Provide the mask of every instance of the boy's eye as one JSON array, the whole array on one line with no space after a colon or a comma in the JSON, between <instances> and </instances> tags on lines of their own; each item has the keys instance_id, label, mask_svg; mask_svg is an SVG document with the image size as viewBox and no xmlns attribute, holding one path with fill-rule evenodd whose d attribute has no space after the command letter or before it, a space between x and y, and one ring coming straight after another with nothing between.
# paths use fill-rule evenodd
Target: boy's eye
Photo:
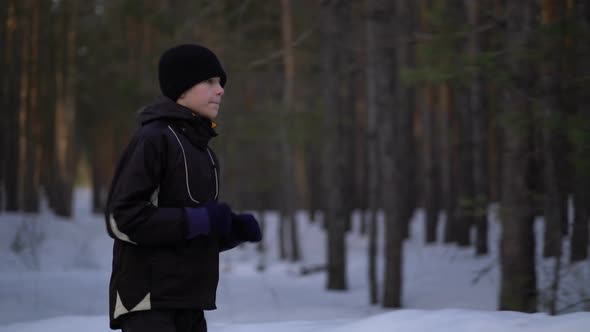
<instances>
[{"instance_id":1,"label":"boy's eye","mask_svg":"<svg viewBox=\"0 0 590 332\"><path fill-rule=\"evenodd\" d=\"M211 78L207 80L208 83L213 84L215 83L215 80L212 78Z\"/></svg>"}]
</instances>

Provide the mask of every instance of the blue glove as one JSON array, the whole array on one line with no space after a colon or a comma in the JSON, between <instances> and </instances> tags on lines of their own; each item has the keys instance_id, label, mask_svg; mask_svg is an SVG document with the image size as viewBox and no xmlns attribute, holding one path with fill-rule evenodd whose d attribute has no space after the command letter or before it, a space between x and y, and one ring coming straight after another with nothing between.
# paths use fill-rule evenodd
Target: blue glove
<instances>
[{"instance_id":1,"label":"blue glove","mask_svg":"<svg viewBox=\"0 0 590 332\"><path fill-rule=\"evenodd\" d=\"M239 240L244 241L254 242L258 242L262 240L262 235L260 227L257 221L253 215L249 214L232 214L232 228L234 236Z\"/></svg>"},{"instance_id":2,"label":"blue glove","mask_svg":"<svg viewBox=\"0 0 590 332\"><path fill-rule=\"evenodd\" d=\"M232 213L230 207L224 203L211 202L201 207L195 208L186 207L185 210L188 226L187 239L193 238L199 235L215 235L223 237L228 236L231 231Z\"/></svg>"}]
</instances>

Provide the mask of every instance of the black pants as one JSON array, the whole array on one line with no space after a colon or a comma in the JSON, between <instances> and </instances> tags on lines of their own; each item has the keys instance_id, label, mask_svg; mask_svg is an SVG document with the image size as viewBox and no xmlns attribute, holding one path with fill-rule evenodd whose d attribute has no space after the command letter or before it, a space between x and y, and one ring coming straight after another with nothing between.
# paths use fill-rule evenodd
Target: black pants
<instances>
[{"instance_id":1,"label":"black pants","mask_svg":"<svg viewBox=\"0 0 590 332\"><path fill-rule=\"evenodd\" d=\"M207 326L203 311L199 310L163 309L159 310L152 310L132 312L122 317L122 332L207 332Z\"/></svg>"}]
</instances>

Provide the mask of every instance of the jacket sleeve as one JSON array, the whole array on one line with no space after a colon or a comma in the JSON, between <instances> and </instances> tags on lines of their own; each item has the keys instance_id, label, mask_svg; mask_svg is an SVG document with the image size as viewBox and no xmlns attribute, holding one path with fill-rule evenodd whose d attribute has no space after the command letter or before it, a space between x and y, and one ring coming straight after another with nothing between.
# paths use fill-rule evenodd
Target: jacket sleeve
<instances>
[{"instance_id":1,"label":"jacket sleeve","mask_svg":"<svg viewBox=\"0 0 590 332\"><path fill-rule=\"evenodd\" d=\"M165 160L163 160L165 145L157 137L147 136L139 136L134 141L123 156L112 184L112 190L107 207L107 228L109 233L113 238L140 246L176 246L184 243L187 230L186 216L182 207L177 208L157 207L157 197Z\"/></svg>"},{"instance_id":2,"label":"jacket sleeve","mask_svg":"<svg viewBox=\"0 0 590 332\"><path fill-rule=\"evenodd\" d=\"M223 252L234 248L243 243L244 241L238 239L236 235L232 232L229 237L220 239L219 246L219 252Z\"/></svg>"}]
</instances>

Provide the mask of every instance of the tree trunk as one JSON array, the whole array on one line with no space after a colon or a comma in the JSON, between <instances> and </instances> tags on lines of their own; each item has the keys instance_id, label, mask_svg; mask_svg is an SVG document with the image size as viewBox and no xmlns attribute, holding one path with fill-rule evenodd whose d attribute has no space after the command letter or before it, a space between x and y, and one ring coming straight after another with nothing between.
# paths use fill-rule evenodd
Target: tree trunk
<instances>
[{"instance_id":1,"label":"tree trunk","mask_svg":"<svg viewBox=\"0 0 590 332\"><path fill-rule=\"evenodd\" d=\"M403 241L408 232L408 225L415 206L415 191L407 188L416 186L413 179L415 161L412 156L414 147L413 124L413 112L415 108L412 102L412 91L402 85L400 72L409 65L410 55L408 45L408 41L414 33L413 28L413 18L412 1L400 0L393 4L382 4L385 13L391 13L394 20L394 24L383 22L380 26L379 37L386 38L393 35L395 42L390 44L394 49L383 46L378 50L383 70L390 75L386 78L382 78L382 85L378 85L378 104L380 108L379 112L382 126L381 145L383 165L383 179L382 183L385 215L385 247L383 307L397 308L402 306L402 299L403 281L402 277L403 259ZM386 46L388 39L381 39L381 44ZM384 60L389 56L394 61Z\"/></svg>"},{"instance_id":2,"label":"tree trunk","mask_svg":"<svg viewBox=\"0 0 590 332\"><path fill-rule=\"evenodd\" d=\"M307 161L308 174L309 198L309 207L311 214L311 219L314 223L318 218L319 211L323 211L325 206L322 191L323 193L322 172L322 148L319 144L315 144L308 147L309 157Z\"/></svg>"},{"instance_id":3,"label":"tree trunk","mask_svg":"<svg viewBox=\"0 0 590 332\"><path fill-rule=\"evenodd\" d=\"M301 145L295 144L293 153L294 169L294 175L296 197L295 200L296 205L296 209L309 210L310 191L309 186L308 172L306 168L308 156L305 147ZM298 112L298 110L296 109L293 111Z\"/></svg>"},{"instance_id":4,"label":"tree trunk","mask_svg":"<svg viewBox=\"0 0 590 332\"><path fill-rule=\"evenodd\" d=\"M351 230L352 211L359 206L358 192L355 187L355 171L359 166L359 162L354 159L355 147L355 106L359 91L356 90L359 82L355 80L358 67L356 56L357 49L361 44L358 40L356 28L358 15L352 15L358 11L357 6L354 1L349 1L343 14L342 20L347 23L342 24L340 53L343 73L343 78L340 85L340 111L338 112L341 121L340 138L341 151L344 155L344 170L341 179L344 183L344 200L343 205L346 211L345 231L347 232Z\"/></svg>"},{"instance_id":5,"label":"tree trunk","mask_svg":"<svg viewBox=\"0 0 590 332\"><path fill-rule=\"evenodd\" d=\"M420 106L422 111L423 129L423 166L425 175L423 185L425 213L425 243L435 243L437 240L438 218L440 207L440 179L439 170L437 166L438 154L438 150L436 147L436 141L438 137L438 132L434 117L434 106L433 85L428 85L422 89L422 96Z\"/></svg>"},{"instance_id":6,"label":"tree trunk","mask_svg":"<svg viewBox=\"0 0 590 332\"><path fill-rule=\"evenodd\" d=\"M5 183L5 160L7 159L6 152L6 138L7 120L6 113L8 113L7 106L6 86L8 73L6 59L5 60L6 51L4 50L0 50L0 109L2 109L5 116L0 117L0 212L4 210L4 204L6 192ZM5 45L3 49L6 49L8 18L8 6L10 1L2 2L4 10L0 11L0 45Z\"/></svg>"},{"instance_id":7,"label":"tree trunk","mask_svg":"<svg viewBox=\"0 0 590 332\"><path fill-rule=\"evenodd\" d=\"M25 128L26 135L25 162L23 190L23 210L27 212L39 212L40 200L39 196L40 190L41 145L42 134L41 125L41 116L39 108L39 88L41 79L39 67L39 53L40 41L39 37L40 29L40 5L38 1L32 1L27 4L31 16L30 17L29 25L30 38L25 42L28 43L28 59L27 74L26 110L27 114L22 119L21 125Z\"/></svg>"},{"instance_id":8,"label":"tree trunk","mask_svg":"<svg viewBox=\"0 0 590 332\"><path fill-rule=\"evenodd\" d=\"M471 245L470 233L471 227L475 224L472 211L474 194L473 171L471 121L469 85L457 79L450 79L449 83L453 99L450 118L451 156L452 172L452 180L456 186L455 206L456 212L453 239L460 247L467 247ZM453 18L453 22L447 23L453 31L460 30L468 19L466 10L463 1L457 1L447 5L443 12L446 17ZM459 52L465 52L467 39L461 38L447 46ZM450 60L450 64L459 65L463 63L456 60Z\"/></svg>"},{"instance_id":9,"label":"tree trunk","mask_svg":"<svg viewBox=\"0 0 590 332\"><path fill-rule=\"evenodd\" d=\"M19 105L18 120L19 134L18 143L19 169L18 174L20 193L18 205L20 209L24 209L26 202L31 195L31 183L28 178L30 175L31 163L28 159L31 155L30 151L32 147L30 140L30 127L28 124L30 113L30 80L31 62L30 39L24 36L31 36L31 5L30 1L23 1L21 5L23 10L21 16L20 24L23 34L23 38L17 46L21 48L21 57L22 65L20 69Z\"/></svg>"},{"instance_id":10,"label":"tree trunk","mask_svg":"<svg viewBox=\"0 0 590 332\"><path fill-rule=\"evenodd\" d=\"M561 255L562 229L562 223L565 218L562 207L562 194L560 188L559 166L560 160L563 156L558 155L559 142L561 141L560 136L556 129L557 125L556 122L560 120L561 116L557 98L558 82L556 77L557 73L554 62L551 62L554 58L549 55L550 58L542 64L541 73L541 82L544 92L544 97L541 103L543 123L543 143L544 187L544 200L545 236L543 257L556 257ZM555 4L554 0L543 0L541 10L542 24L547 25L554 23L556 19Z\"/></svg>"},{"instance_id":11,"label":"tree trunk","mask_svg":"<svg viewBox=\"0 0 590 332\"><path fill-rule=\"evenodd\" d=\"M367 119L367 170L369 223L368 264L368 272L370 303L374 304L378 303L377 258L377 241L378 227L377 216L381 198L379 185L381 182L381 169L380 165L378 131L379 120L378 90L377 81L381 72L377 61L382 60L378 57L379 37L376 33L382 23L377 21L377 17L372 16L377 14L374 2L368 2L366 26L367 26Z\"/></svg>"},{"instance_id":12,"label":"tree trunk","mask_svg":"<svg viewBox=\"0 0 590 332\"><path fill-rule=\"evenodd\" d=\"M456 218L456 196L455 194L456 186L453 181L453 176L455 172L454 168L456 162L452 155L450 118L451 110L451 96L449 84L445 82L439 85L438 94L438 101L440 106L438 112L437 122L438 126L437 131L440 135L438 138L438 149L441 154L441 177L443 202L446 218L444 233L444 242L449 243L456 242L456 227L457 223Z\"/></svg>"},{"instance_id":13,"label":"tree trunk","mask_svg":"<svg viewBox=\"0 0 590 332\"><path fill-rule=\"evenodd\" d=\"M534 13L530 2L506 2L507 24L505 36L507 48L511 53L507 57L507 67L515 79L512 86L506 87L504 91L504 103L505 135L502 207L502 235L500 252L501 266L501 280L499 309L529 312L535 312L537 308L537 294L535 264L535 242L533 230L533 216L529 194L526 182L528 166L528 158L522 157L530 154L529 148L531 113L529 100L515 88L526 89L530 84L530 70L526 64L517 59L517 54L524 45L533 26Z\"/></svg>"},{"instance_id":14,"label":"tree trunk","mask_svg":"<svg viewBox=\"0 0 590 332\"><path fill-rule=\"evenodd\" d=\"M266 261L265 257L266 257L267 249L264 238L263 240L258 243L256 247L256 251L257 251L259 256L259 260L257 266L257 271L263 272L266 268ZM265 234L266 226L267 222L266 221L266 217L264 213L264 211L260 211L259 215L260 217L260 227L262 234Z\"/></svg>"},{"instance_id":15,"label":"tree trunk","mask_svg":"<svg viewBox=\"0 0 590 332\"><path fill-rule=\"evenodd\" d=\"M281 213L280 212L279 217L278 237L279 239L279 258L282 260L287 260L289 255L288 254L287 243L288 245L288 236L286 227L287 225L287 217Z\"/></svg>"},{"instance_id":16,"label":"tree trunk","mask_svg":"<svg viewBox=\"0 0 590 332\"><path fill-rule=\"evenodd\" d=\"M404 174L400 156L402 152L401 146L409 128L399 128L404 124L401 120L406 114L407 110L401 109L396 109L396 103L401 96L398 88L400 55L395 52L398 43L406 42L399 26L391 21L400 19L401 13L405 13L407 2L394 3L383 0L371 0L369 4L368 19L373 21L371 25L372 42L375 46L370 48L373 52L372 59L369 63L369 67L373 66L374 95L379 124L379 145L382 169L381 178L381 187L385 218L385 249L383 303L383 307L400 307L402 284L401 274L402 260L403 223L404 211L402 195L405 189L403 179Z\"/></svg>"},{"instance_id":17,"label":"tree trunk","mask_svg":"<svg viewBox=\"0 0 590 332\"><path fill-rule=\"evenodd\" d=\"M72 212L72 200L75 175L77 154L75 142L76 100L76 82L77 78L76 65L77 39L78 0L69 0L62 3L63 8L62 23L63 30L59 32L57 37L63 40L63 50L58 58L58 66L56 74L57 89L55 127L56 149L56 179L54 209L57 215L69 217Z\"/></svg>"},{"instance_id":18,"label":"tree trunk","mask_svg":"<svg viewBox=\"0 0 590 332\"><path fill-rule=\"evenodd\" d=\"M576 191L574 194L574 217L571 240L570 258L570 262L573 263L582 261L588 258L589 231L590 219L590 210L588 207L588 202L590 202L590 195L589 191L590 185L590 179L587 178L583 179L576 180L581 182L582 185L576 183ZM590 117L586 120L590 122Z\"/></svg>"},{"instance_id":19,"label":"tree trunk","mask_svg":"<svg viewBox=\"0 0 590 332\"><path fill-rule=\"evenodd\" d=\"M355 154L354 156L357 161L356 165L354 190L357 194L357 198L358 208L361 214L359 232L362 236L367 234L368 224L371 218L366 212L371 211L369 207L369 167L368 162L369 156L367 137L368 139L368 130L366 121L368 118L368 106L366 105L367 95L363 94L364 101L362 106L357 107L357 128L355 140ZM363 85L367 85L366 79L359 80ZM365 119L361 121L360 117L364 117ZM362 112L358 109L362 107ZM366 69L366 64L363 65Z\"/></svg>"},{"instance_id":20,"label":"tree trunk","mask_svg":"<svg viewBox=\"0 0 590 332\"><path fill-rule=\"evenodd\" d=\"M578 140L572 140L574 167L574 210L574 218L571 238L570 255L570 263L579 262L588 258L588 252L590 220L590 176L587 171L590 164L590 152L587 147L587 143L590 136L590 96L586 85L582 90L576 94L576 108L575 121L577 125L575 129L576 133L573 137L578 137ZM576 56L573 60L575 66L572 72L583 77L590 74L590 62L585 54L589 48L586 39L574 40L574 48ZM572 10L579 25L586 36L590 35L590 2L577 2Z\"/></svg>"},{"instance_id":21,"label":"tree trunk","mask_svg":"<svg viewBox=\"0 0 590 332\"><path fill-rule=\"evenodd\" d=\"M431 84L426 84L421 91L421 97L418 102L422 114L423 150L423 158L422 158L424 174L423 191L423 197L425 209L425 243L433 243L437 241L437 232L442 199L441 192L440 155L440 150L438 144L440 140L440 133L435 108L435 87ZM431 28L428 14L430 10L428 0L420 0L419 5L420 28L424 31L429 31ZM425 61L419 57L418 62Z\"/></svg>"},{"instance_id":22,"label":"tree trunk","mask_svg":"<svg viewBox=\"0 0 590 332\"><path fill-rule=\"evenodd\" d=\"M6 65L6 77L3 77L3 93L5 97L6 123L6 131L4 132L3 149L7 157L2 159L4 175L5 180L4 185L6 195L5 206L5 210L13 212L19 210L19 198L21 195L21 189L19 185L19 167L20 169L19 146L20 128L19 123L21 72L23 59L22 54L22 50L19 46L24 36L21 22L23 13L22 4L14 0L10 0L7 8L6 43L6 47L1 50L3 52Z\"/></svg>"},{"instance_id":23,"label":"tree trunk","mask_svg":"<svg viewBox=\"0 0 590 332\"><path fill-rule=\"evenodd\" d=\"M368 209L369 190L368 177L368 157L369 151L368 140L368 123L367 70L367 19L363 16L364 21L356 22L361 29L352 36L358 40L354 56L355 69L352 80L355 86L353 91L358 91L353 94L354 98L354 135L352 145L354 149L352 157L354 165L354 177L353 190L355 197L355 207L361 211L360 230L360 234L366 235L371 216L365 213ZM366 12L365 3L359 3L357 8L353 8L361 12Z\"/></svg>"},{"instance_id":24,"label":"tree trunk","mask_svg":"<svg viewBox=\"0 0 590 332\"><path fill-rule=\"evenodd\" d=\"M281 25L283 49L283 68L284 76L283 95L281 111L280 130L280 139L282 166L282 191L283 195L282 210L282 214L284 218L280 223L287 223L288 227L290 250L290 260L295 262L300 260L300 256L299 243L297 233L297 226L295 218L296 197L294 175L294 150L289 141L288 119L293 110L295 70L295 60L293 50L293 45L291 8L291 4L290 0L281 0Z\"/></svg>"},{"instance_id":25,"label":"tree trunk","mask_svg":"<svg viewBox=\"0 0 590 332\"><path fill-rule=\"evenodd\" d=\"M488 230L487 209L488 205L487 164L487 143L486 139L487 123L487 113L484 107L483 101L484 87L481 71L477 70L470 83L469 92L469 108L471 115L470 131L471 137L471 151L473 163L473 186L474 192L472 208L474 218L477 232L476 243L476 255L486 255L488 252ZM480 7L480 3L476 1L464 0L468 19L472 31L469 36L467 49L473 63L481 53L480 36L476 29L481 23L480 16L481 11Z\"/></svg>"},{"instance_id":26,"label":"tree trunk","mask_svg":"<svg viewBox=\"0 0 590 332\"><path fill-rule=\"evenodd\" d=\"M325 221L327 228L327 258L328 272L327 289L334 290L342 290L347 289L345 232L349 216L347 207L343 205L345 201L343 179L346 174L346 158L344 148L340 142L345 139L343 129L344 123L340 112L349 105L342 105L346 97L346 87L348 77L345 50L341 48L341 41L347 37L342 34L344 26L348 23L347 19L351 4L347 1L326 1L321 4L322 30L322 38L323 97L325 110L323 123L325 139L324 148L324 177Z\"/></svg>"},{"instance_id":27,"label":"tree trunk","mask_svg":"<svg viewBox=\"0 0 590 332\"><path fill-rule=\"evenodd\" d=\"M452 111L454 112L451 130L451 147L452 180L457 184L456 189L457 193L455 206L456 208L456 222L454 226L455 234L451 235L459 247L467 247L471 245L470 232L471 226L474 224L472 215L474 191L473 188L473 168L471 134L471 118L469 100L469 94L467 90L458 84L453 84L454 97L455 102Z\"/></svg>"},{"instance_id":28,"label":"tree trunk","mask_svg":"<svg viewBox=\"0 0 590 332\"><path fill-rule=\"evenodd\" d=\"M93 145L89 152L90 170L92 178L93 203L92 204L94 213L102 213L105 207L112 174L112 167L104 167L107 165L114 165L116 162L113 157L115 154L114 150L115 144L114 137L116 134L111 121L102 126L91 128L92 133L90 139Z\"/></svg>"},{"instance_id":29,"label":"tree trunk","mask_svg":"<svg viewBox=\"0 0 590 332\"><path fill-rule=\"evenodd\" d=\"M488 154L487 154L489 173L489 190L490 202L499 202L501 199L502 188L501 190L502 168L503 170L502 163L503 158L501 149L503 145L503 141L501 133L501 125L498 120L501 114L501 110L497 109L500 107L489 107L489 122L486 128L488 145ZM486 99L495 101L502 100L500 89L491 83L486 92Z\"/></svg>"},{"instance_id":30,"label":"tree trunk","mask_svg":"<svg viewBox=\"0 0 590 332\"><path fill-rule=\"evenodd\" d=\"M54 126L55 120L55 104L56 92L55 88L56 48L55 28L56 24L55 15L51 8L53 3L50 1L41 1L41 26L39 47L40 61L40 69L39 104L42 110L39 115L39 120L42 124L41 141L41 155L40 184L47 200L51 207L52 188L55 175L55 171L53 167L53 159L55 154L54 137L55 130Z\"/></svg>"},{"instance_id":31,"label":"tree trunk","mask_svg":"<svg viewBox=\"0 0 590 332\"><path fill-rule=\"evenodd\" d=\"M414 119L416 107L415 100L415 89L401 83L400 72L414 67L415 59L413 44L407 41L415 34L417 4L413 1L404 1L396 1L397 6L396 10L398 16L396 20L398 37L396 45L398 83L398 101L396 105L397 122L400 130L397 139L397 145L399 149L396 168L400 170L400 178L403 182L399 188L400 192L396 195L400 196L401 218L400 225L403 239L407 239L409 235L409 225L417 204L417 193L418 183L416 178L417 172L417 149L414 131Z\"/></svg>"}]
</instances>

